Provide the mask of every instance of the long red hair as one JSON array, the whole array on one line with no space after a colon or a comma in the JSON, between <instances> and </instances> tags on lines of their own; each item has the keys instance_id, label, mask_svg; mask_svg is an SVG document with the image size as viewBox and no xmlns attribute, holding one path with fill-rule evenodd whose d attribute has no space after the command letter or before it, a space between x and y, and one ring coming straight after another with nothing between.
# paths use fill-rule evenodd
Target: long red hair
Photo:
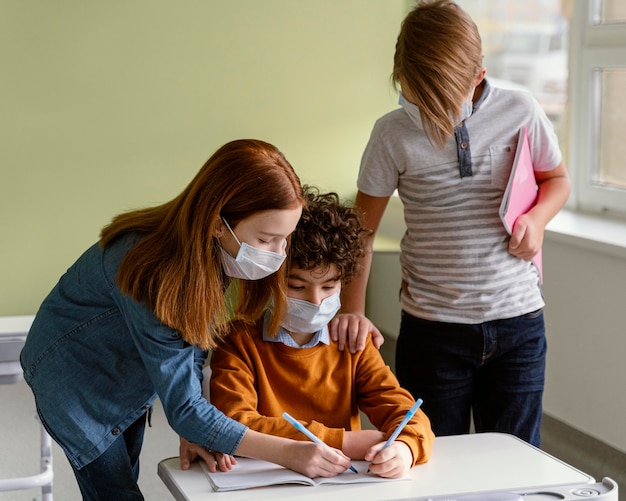
<instances>
[{"instance_id":1,"label":"long red hair","mask_svg":"<svg viewBox=\"0 0 626 501\"><path fill-rule=\"evenodd\" d=\"M292 209L305 205L300 179L281 152L271 144L259 140L245 139L230 142L221 147L210 157L184 191L174 199L161 205L120 214L101 232L100 244L103 248L119 236L129 232L139 233L143 237L124 257L117 275L117 282L122 292L149 306L163 323L179 331L186 341L203 349L213 348L218 340L225 335L224 327L230 315L225 298L226 281L222 269L220 249L217 237L220 219L225 218L232 226L258 211ZM233 308L235 316L249 323L259 318L271 297L282 314L286 307L286 280L284 264L279 271L262 280L239 282L237 303ZM273 333L279 328L278 320L269 328Z\"/></svg>"}]
</instances>

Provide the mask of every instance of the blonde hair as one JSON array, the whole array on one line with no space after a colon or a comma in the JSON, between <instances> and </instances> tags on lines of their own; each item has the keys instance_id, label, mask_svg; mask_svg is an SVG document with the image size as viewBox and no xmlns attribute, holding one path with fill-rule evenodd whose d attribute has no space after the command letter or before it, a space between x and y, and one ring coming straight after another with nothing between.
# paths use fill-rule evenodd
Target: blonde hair
<instances>
[{"instance_id":1,"label":"blonde hair","mask_svg":"<svg viewBox=\"0 0 626 501\"><path fill-rule=\"evenodd\" d=\"M122 292L149 306L163 323L177 330L186 341L203 349L213 348L226 333L225 326L229 316L225 296L226 283L222 269L220 247L217 237L221 217L234 225L258 211L293 209L304 205L303 191L298 177L281 152L272 145L258 140L247 139L230 142L218 149L208 160L181 194L165 204L118 215L101 233L100 245L104 248L119 236L131 232L137 233L142 237L126 254L118 271L117 282ZM271 297L281 314L286 308L286 281L284 264L279 271L262 280L240 282L239 287L239 301L234 309L237 317L251 323L259 318ZM278 331L278 320L269 329Z\"/></svg>"},{"instance_id":2,"label":"blonde hair","mask_svg":"<svg viewBox=\"0 0 626 501\"><path fill-rule=\"evenodd\" d=\"M471 91L473 83L482 68L482 47L481 38L477 28L470 16L453 1L449 0L420 1L403 21L396 45L392 78L397 87L405 90L410 99L419 109L426 134L442 149L449 136L454 136L454 126L450 119L459 119L460 105Z\"/></svg>"}]
</instances>

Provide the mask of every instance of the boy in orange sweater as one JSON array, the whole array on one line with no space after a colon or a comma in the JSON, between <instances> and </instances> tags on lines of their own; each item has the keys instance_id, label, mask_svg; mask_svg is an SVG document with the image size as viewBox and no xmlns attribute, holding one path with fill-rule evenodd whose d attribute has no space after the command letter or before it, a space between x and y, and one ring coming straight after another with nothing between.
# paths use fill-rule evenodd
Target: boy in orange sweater
<instances>
[{"instance_id":1,"label":"boy in orange sweater","mask_svg":"<svg viewBox=\"0 0 626 501\"><path fill-rule=\"evenodd\" d=\"M351 355L350 350L339 351L330 338L327 326L340 307L339 296L342 285L350 281L358 272L357 261L365 253L365 231L353 209L341 204L336 193L321 194L309 189L306 195L308 203L292 237L288 257L288 311L277 336L271 338L264 329L272 314L271 307L255 325L234 321L228 336L211 355L210 400L227 415L257 431L295 439L309 440L282 417L283 412L288 412L328 445L342 450L350 458L371 461L370 472L389 479L404 476L413 465L426 462L430 456L434 437L428 417L420 409L392 445L382 450L383 445L415 401L409 392L401 388L396 378L369 339L363 351ZM365 413L376 430L361 430L359 410Z\"/></svg>"}]
</instances>

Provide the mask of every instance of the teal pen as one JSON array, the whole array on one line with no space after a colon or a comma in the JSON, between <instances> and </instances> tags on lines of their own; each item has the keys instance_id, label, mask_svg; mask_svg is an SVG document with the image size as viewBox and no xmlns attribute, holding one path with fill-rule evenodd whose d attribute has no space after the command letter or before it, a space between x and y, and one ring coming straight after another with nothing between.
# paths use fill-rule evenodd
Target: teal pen
<instances>
[{"instance_id":1,"label":"teal pen","mask_svg":"<svg viewBox=\"0 0 626 501\"><path fill-rule=\"evenodd\" d=\"M414 404L409 410L403 419L396 428L384 445L383 449L391 445L395 440L409 421L411 419L423 402L422 398L418 398Z\"/></svg>"},{"instance_id":2,"label":"teal pen","mask_svg":"<svg viewBox=\"0 0 626 501\"><path fill-rule=\"evenodd\" d=\"M326 445L324 442L312 433L298 421L286 412L283 412L282 416L285 419L299 431L308 437L312 441L319 444ZM351 465L349 469L358 475L358 471Z\"/></svg>"}]
</instances>

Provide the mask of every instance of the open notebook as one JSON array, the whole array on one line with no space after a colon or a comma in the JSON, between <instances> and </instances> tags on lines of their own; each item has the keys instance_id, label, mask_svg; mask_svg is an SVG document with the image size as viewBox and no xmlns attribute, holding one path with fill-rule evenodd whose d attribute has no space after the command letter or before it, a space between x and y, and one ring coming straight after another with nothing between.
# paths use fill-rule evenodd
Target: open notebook
<instances>
[{"instance_id":1,"label":"open notebook","mask_svg":"<svg viewBox=\"0 0 626 501\"><path fill-rule=\"evenodd\" d=\"M511 172L500 207L499 213L503 224L509 234L513 231L515 222L519 216L529 211L535 204L537 197L537 186L533 169L531 152L525 127L519 131L517 149L515 155ZM540 281L543 282L542 254L541 250L533 257L533 262L538 269Z\"/></svg>"},{"instance_id":2,"label":"open notebook","mask_svg":"<svg viewBox=\"0 0 626 501\"><path fill-rule=\"evenodd\" d=\"M317 478L313 479L273 463L255 459L237 457L238 464L234 465L233 469L227 472L210 472L204 462L199 462L211 485L215 491L228 491L283 484L298 484L312 486L328 484L344 484L376 482L392 482L400 480L410 480L408 476L398 479L387 479L368 473L369 461L352 461L352 465L357 469L358 475L348 470L342 474L332 478Z\"/></svg>"}]
</instances>

